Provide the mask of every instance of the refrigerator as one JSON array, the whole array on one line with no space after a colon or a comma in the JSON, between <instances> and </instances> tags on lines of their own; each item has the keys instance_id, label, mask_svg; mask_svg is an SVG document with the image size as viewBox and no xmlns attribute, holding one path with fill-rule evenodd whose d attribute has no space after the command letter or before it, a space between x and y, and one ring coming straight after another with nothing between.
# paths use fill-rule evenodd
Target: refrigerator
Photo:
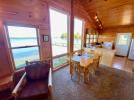
<instances>
[{"instance_id":1,"label":"refrigerator","mask_svg":"<svg viewBox=\"0 0 134 100\"><path fill-rule=\"evenodd\" d=\"M128 59L133 60L134 60L134 39L132 39L130 49L128 57Z\"/></svg>"}]
</instances>

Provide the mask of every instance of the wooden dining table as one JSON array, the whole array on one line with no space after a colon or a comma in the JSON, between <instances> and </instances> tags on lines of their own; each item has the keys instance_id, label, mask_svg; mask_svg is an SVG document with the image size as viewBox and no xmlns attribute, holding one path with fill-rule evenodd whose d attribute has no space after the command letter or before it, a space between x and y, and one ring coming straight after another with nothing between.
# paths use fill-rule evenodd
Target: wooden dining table
<instances>
[{"instance_id":1,"label":"wooden dining table","mask_svg":"<svg viewBox=\"0 0 134 100\"><path fill-rule=\"evenodd\" d=\"M77 63L81 66L79 67L83 67L84 69L84 81L86 81L86 75L87 77L86 73L87 74L86 72L87 68L93 61L94 54L85 53L85 54L80 55L76 55L74 54L71 59L72 61Z\"/></svg>"}]
</instances>

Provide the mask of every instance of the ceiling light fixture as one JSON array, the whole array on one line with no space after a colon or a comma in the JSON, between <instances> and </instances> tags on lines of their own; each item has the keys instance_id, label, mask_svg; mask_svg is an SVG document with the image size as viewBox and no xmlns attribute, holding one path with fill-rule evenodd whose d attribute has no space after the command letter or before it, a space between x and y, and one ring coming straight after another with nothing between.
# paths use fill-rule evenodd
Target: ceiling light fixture
<instances>
[{"instance_id":1,"label":"ceiling light fixture","mask_svg":"<svg viewBox=\"0 0 134 100\"><path fill-rule=\"evenodd\" d=\"M99 20L100 19L96 19L97 23Z\"/></svg>"},{"instance_id":2,"label":"ceiling light fixture","mask_svg":"<svg viewBox=\"0 0 134 100\"><path fill-rule=\"evenodd\" d=\"M94 19L98 19L97 15L95 15Z\"/></svg>"}]
</instances>

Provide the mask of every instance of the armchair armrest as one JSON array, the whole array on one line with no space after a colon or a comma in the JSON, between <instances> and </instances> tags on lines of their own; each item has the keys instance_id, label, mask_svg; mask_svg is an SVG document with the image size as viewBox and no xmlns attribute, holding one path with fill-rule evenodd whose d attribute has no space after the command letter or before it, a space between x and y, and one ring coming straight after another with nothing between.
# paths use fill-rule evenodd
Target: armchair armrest
<instances>
[{"instance_id":1,"label":"armchair armrest","mask_svg":"<svg viewBox=\"0 0 134 100\"><path fill-rule=\"evenodd\" d=\"M50 67L49 71L48 82L48 86L49 92L50 100L53 100L53 96L52 87L52 69Z\"/></svg>"},{"instance_id":2,"label":"armchair armrest","mask_svg":"<svg viewBox=\"0 0 134 100\"><path fill-rule=\"evenodd\" d=\"M26 81L26 72L25 72L16 86L12 92L12 95L15 97L17 97L18 93L22 88L20 87L23 87L25 85Z\"/></svg>"},{"instance_id":3,"label":"armchair armrest","mask_svg":"<svg viewBox=\"0 0 134 100\"><path fill-rule=\"evenodd\" d=\"M48 82L48 87L51 86L52 86L52 69L50 67L49 71Z\"/></svg>"}]
</instances>

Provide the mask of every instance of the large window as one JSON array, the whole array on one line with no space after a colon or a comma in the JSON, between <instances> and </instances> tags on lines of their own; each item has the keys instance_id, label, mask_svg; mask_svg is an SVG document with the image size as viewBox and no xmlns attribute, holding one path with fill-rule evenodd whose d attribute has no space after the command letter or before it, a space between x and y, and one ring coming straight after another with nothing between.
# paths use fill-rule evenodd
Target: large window
<instances>
[{"instance_id":1,"label":"large window","mask_svg":"<svg viewBox=\"0 0 134 100\"><path fill-rule=\"evenodd\" d=\"M86 29L86 47L92 47L90 46L98 42L98 32L96 30L92 29Z\"/></svg>"},{"instance_id":2,"label":"large window","mask_svg":"<svg viewBox=\"0 0 134 100\"><path fill-rule=\"evenodd\" d=\"M53 62L53 67L56 68L66 63L67 63L67 52L68 42L67 44L68 38L68 15L64 13L58 11L54 9L50 8L50 22L51 32L52 46Z\"/></svg>"},{"instance_id":3,"label":"large window","mask_svg":"<svg viewBox=\"0 0 134 100\"><path fill-rule=\"evenodd\" d=\"M7 26L8 31L9 35L10 46L12 54L13 59L15 64L15 67L18 69L25 66L25 61L38 60L39 58L39 50L37 38L37 30L36 28L28 27L12 26Z\"/></svg>"},{"instance_id":4,"label":"large window","mask_svg":"<svg viewBox=\"0 0 134 100\"><path fill-rule=\"evenodd\" d=\"M119 35L118 40L118 45L127 45L129 37L128 35Z\"/></svg>"},{"instance_id":5,"label":"large window","mask_svg":"<svg viewBox=\"0 0 134 100\"><path fill-rule=\"evenodd\" d=\"M74 52L76 50L80 50L81 48L82 43L81 45L82 41L81 43L82 39L83 25L83 21L79 19L75 18L74 19Z\"/></svg>"}]
</instances>

